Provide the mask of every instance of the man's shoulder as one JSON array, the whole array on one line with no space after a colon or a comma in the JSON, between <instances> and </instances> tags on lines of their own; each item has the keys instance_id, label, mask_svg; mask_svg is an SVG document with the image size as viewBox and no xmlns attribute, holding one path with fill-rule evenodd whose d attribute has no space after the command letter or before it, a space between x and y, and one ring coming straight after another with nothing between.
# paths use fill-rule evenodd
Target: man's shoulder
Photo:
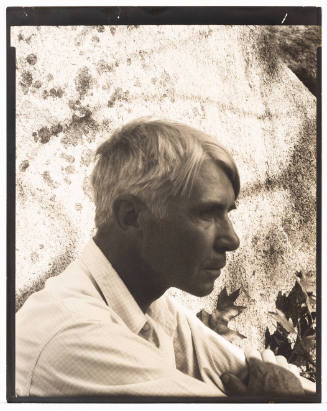
<instances>
[{"instance_id":1,"label":"man's shoulder","mask_svg":"<svg viewBox=\"0 0 327 411\"><path fill-rule=\"evenodd\" d=\"M182 327L188 329L188 320L189 316L196 318L196 316L189 310L172 296L167 291L165 294L153 303L150 307L149 311L149 315L156 321L160 323L169 334L175 334L178 328Z\"/></svg>"},{"instance_id":2,"label":"man's shoulder","mask_svg":"<svg viewBox=\"0 0 327 411\"><path fill-rule=\"evenodd\" d=\"M47 280L45 286L42 290L31 295L16 315L16 353L23 352L32 351L36 354L42 350L44 346L56 336L69 330L74 330L73 336L77 338L80 333L82 334L85 327L91 324L100 324L109 326L116 323L119 319L106 303L87 274L77 265L73 263L61 274Z\"/></svg>"},{"instance_id":3,"label":"man's shoulder","mask_svg":"<svg viewBox=\"0 0 327 411\"><path fill-rule=\"evenodd\" d=\"M16 315L16 384L19 392L24 393L26 387L31 381L34 370L45 352L49 352L54 361L64 355L64 349L73 350L81 344L85 346L95 346L97 342L108 341L108 336L118 334L117 328L122 327L119 317L108 306L87 273L73 263L62 274L47 280L45 286L42 290L31 295Z\"/></svg>"},{"instance_id":4,"label":"man's shoulder","mask_svg":"<svg viewBox=\"0 0 327 411\"><path fill-rule=\"evenodd\" d=\"M70 318L87 317L90 319L98 319L99 314L101 318L102 311L108 308L104 301L87 274L86 270L83 270L80 265L75 262L69 266L60 274L47 280L43 289L31 295L22 307L17 313L16 317L18 322L27 320L32 316L36 314L48 317L48 322L53 322L57 316L61 320ZM40 321L37 326L41 326Z\"/></svg>"},{"instance_id":5,"label":"man's shoulder","mask_svg":"<svg viewBox=\"0 0 327 411\"><path fill-rule=\"evenodd\" d=\"M190 309L189 309L183 304L175 297L171 295L168 290L161 298L156 301L157 306L156 307L157 311L159 309L168 311L169 312L175 317L184 316L190 316L188 315L194 316L194 315Z\"/></svg>"}]
</instances>

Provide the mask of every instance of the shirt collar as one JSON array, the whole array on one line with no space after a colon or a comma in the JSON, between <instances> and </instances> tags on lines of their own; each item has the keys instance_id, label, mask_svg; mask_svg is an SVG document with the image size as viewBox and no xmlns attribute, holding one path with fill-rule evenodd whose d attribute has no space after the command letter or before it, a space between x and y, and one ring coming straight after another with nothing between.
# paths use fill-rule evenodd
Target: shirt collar
<instances>
[{"instance_id":1,"label":"shirt collar","mask_svg":"<svg viewBox=\"0 0 327 411\"><path fill-rule=\"evenodd\" d=\"M153 302L148 309L147 313L154 321L159 323L165 330L168 335L173 335L175 331L177 326L177 322L175 309L171 301L165 293L163 296Z\"/></svg>"},{"instance_id":2,"label":"shirt collar","mask_svg":"<svg viewBox=\"0 0 327 411\"><path fill-rule=\"evenodd\" d=\"M124 283L100 249L95 243L93 239L90 239L83 252L80 259L85 264L98 285L107 303L119 316L125 323L131 331L138 334L140 332L147 320L145 315Z\"/></svg>"}]
</instances>

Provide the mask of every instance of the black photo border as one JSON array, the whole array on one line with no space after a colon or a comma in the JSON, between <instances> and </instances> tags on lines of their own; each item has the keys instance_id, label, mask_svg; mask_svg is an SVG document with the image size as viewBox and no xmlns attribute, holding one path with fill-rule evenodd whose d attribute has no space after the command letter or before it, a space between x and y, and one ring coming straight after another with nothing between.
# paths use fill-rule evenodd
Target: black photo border
<instances>
[{"instance_id":1,"label":"black photo border","mask_svg":"<svg viewBox=\"0 0 327 411\"><path fill-rule=\"evenodd\" d=\"M16 142L16 57L15 48L11 47L10 30L12 26L59 26L92 25L219 25L321 25L321 7L206 7L201 6L179 7L116 7L7 7L6 12L7 72L7 285L7 402L12 403L249 403L262 403L271 401L257 398L232 398L166 397L86 396L70 397L16 397L15 392L15 256L16 174L15 170ZM317 391L315 395L302 399L274 398L274 402L298 403L302 402L321 403L321 234L322 143L321 128L321 48L318 49L317 104L317 228L316 234L317 300Z\"/></svg>"}]
</instances>

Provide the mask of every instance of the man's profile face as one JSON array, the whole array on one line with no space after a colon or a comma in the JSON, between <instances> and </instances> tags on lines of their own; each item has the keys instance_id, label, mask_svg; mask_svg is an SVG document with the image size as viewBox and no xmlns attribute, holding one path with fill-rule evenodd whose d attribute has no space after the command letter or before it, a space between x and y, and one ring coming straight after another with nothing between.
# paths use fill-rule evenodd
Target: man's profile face
<instances>
[{"instance_id":1,"label":"man's profile face","mask_svg":"<svg viewBox=\"0 0 327 411\"><path fill-rule=\"evenodd\" d=\"M205 160L194 182L189 198L181 197L169 199L168 204L167 216L160 220L151 214L145 220L142 242L141 257L147 272L152 273L150 281L164 288L175 287L198 296L208 295L213 289L215 280L220 276L220 271L226 262L226 252L234 250L239 246L239 240L229 219L228 213L235 208L235 194L231 182L223 170L210 160Z\"/></svg>"}]
</instances>

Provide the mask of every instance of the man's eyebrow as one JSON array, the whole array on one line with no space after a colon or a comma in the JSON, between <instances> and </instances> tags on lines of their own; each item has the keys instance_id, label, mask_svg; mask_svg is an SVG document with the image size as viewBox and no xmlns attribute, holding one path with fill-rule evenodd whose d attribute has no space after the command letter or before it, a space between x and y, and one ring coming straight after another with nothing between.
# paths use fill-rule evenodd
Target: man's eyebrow
<instances>
[{"instance_id":1,"label":"man's eyebrow","mask_svg":"<svg viewBox=\"0 0 327 411\"><path fill-rule=\"evenodd\" d=\"M199 204L199 207L205 209L209 210L210 209L222 209L226 207L227 207L226 203L222 201L216 200L211 200L209 201L204 201ZM228 212L237 208L236 202L233 202L228 208Z\"/></svg>"}]
</instances>

